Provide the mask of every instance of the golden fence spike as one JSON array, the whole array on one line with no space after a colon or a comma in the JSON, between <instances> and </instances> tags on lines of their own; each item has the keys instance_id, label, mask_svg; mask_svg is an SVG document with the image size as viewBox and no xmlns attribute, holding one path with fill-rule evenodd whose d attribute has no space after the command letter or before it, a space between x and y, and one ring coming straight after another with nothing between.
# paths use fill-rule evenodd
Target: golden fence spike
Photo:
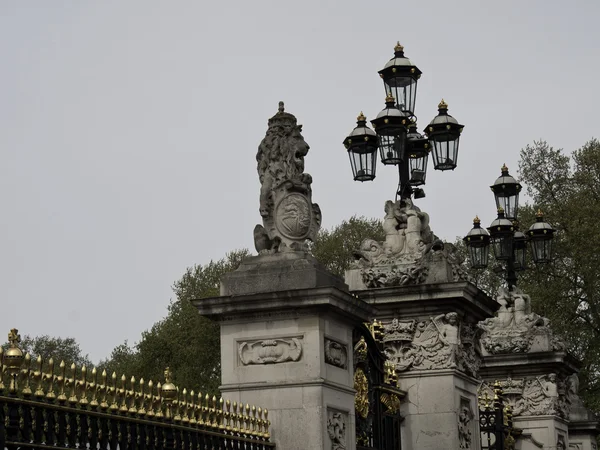
<instances>
[{"instance_id":1,"label":"golden fence spike","mask_svg":"<svg viewBox=\"0 0 600 450\"><path fill-rule=\"evenodd\" d=\"M187 401L187 390L185 387L182 392L182 397L180 401L180 407L181 419L183 423L189 423L188 410L189 409Z\"/></svg>"},{"instance_id":2,"label":"golden fence spike","mask_svg":"<svg viewBox=\"0 0 600 450\"><path fill-rule=\"evenodd\" d=\"M263 422L265 430L263 434L263 437L268 440L270 437L269 429L270 423L270 422L268 419L268 411L265 407L264 412L264 422Z\"/></svg>"},{"instance_id":3,"label":"golden fence spike","mask_svg":"<svg viewBox=\"0 0 600 450\"><path fill-rule=\"evenodd\" d=\"M118 411L119 405L118 407L117 389L116 385L117 381L117 377L116 372L113 371L112 375L111 376L111 385L109 390L110 392L111 403L110 407L109 407L111 411Z\"/></svg>"},{"instance_id":4,"label":"golden fence spike","mask_svg":"<svg viewBox=\"0 0 600 450\"><path fill-rule=\"evenodd\" d=\"M51 357L48 362L48 370L43 376L44 379L48 380L48 391L45 397L50 400L55 400L56 396L54 392L54 383L55 379L54 372L54 361Z\"/></svg>"},{"instance_id":5,"label":"golden fence spike","mask_svg":"<svg viewBox=\"0 0 600 450\"><path fill-rule=\"evenodd\" d=\"M229 431L231 430L230 421L230 415L231 403L229 399L227 399L225 403L225 411L224 415L225 419L225 428L228 432Z\"/></svg>"},{"instance_id":6,"label":"golden fence spike","mask_svg":"<svg viewBox=\"0 0 600 450\"><path fill-rule=\"evenodd\" d=\"M161 395L161 389L162 385L159 381L157 384L157 395L154 399L156 407L155 408L156 414L155 412L155 417L161 418L164 417L162 410L163 401Z\"/></svg>"},{"instance_id":7,"label":"golden fence spike","mask_svg":"<svg viewBox=\"0 0 600 450\"><path fill-rule=\"evenodd\" d=\"M128 412L132 414L136 414L138 411L136 403L136 392L135 388L136 380L134 376L132 376L130 380L130 389L127 393L127 394L129 398L129 407Z\"/></svg>"},{"instance_id":8,"label":"golden fence spike","mask_svg":"<svg viewBox=\"0 0 600 450\"><path fill-rule=\"evenodd\" d=\"M257 427L257 436L262 437L263 430L262 426L263 416L262 417L263 412L261 407L258 407L257 412L257 423L256 421Z\"/></svg>"},{"instance_id":9,"label":"golden fence spike","mask_svg":"<svg viewBox=\"0 0 600 450\"><path fill-rule=\"evenodd\" d=\"M90 389L91 395L90 406L94 407L94 408L98 406L97 393L97 370L95 367L92 369L91 378L91 382L87 385L86 390Z\"/></svg>"},{"instance_id":10,"label":"golden fence spike","mask_svg":"<svg viewBox=\"0 0 600 450\"><path fill-rule=\"evenodd\" d=\"M197 403L198 419L198 423L199 425L203 425L205 424L203 414L203 408L202 403L203 397L202 392L198 392L197 397Z\"/></svg>"},{"instance_id":11,"label":"golden fence spike","mask_svg":"<svg viewBox=\"0 0 600 450\"><path fill-rule=\"evenodd\" d=\"M145 386L144 378L140 378L139 383L139 390L137 394L137 397L139 401L139 407L137 412L141 415L145 415L147 414L146 405L146 396L144 392L144 384Z\"/></svg>"},{"instance_id":12,"label":"golden fence spike","mask_svg":"<svg viewBox=\"0 0 600 450\"><path fill-rule=\"evenodd\" d=\"M251 416L251 431L253 436L256 436L257 434L257 430L256 426L257 422L257 416L256 418L257 411L255 406L253 405L252 404L251 411L252 415Z\"/></svg>"},{"instance_id":13,"label":"golden fence spike","mask_svg":"<svg viewBox=\"0 0 600 450\"><path fill-rule=\"evenodd\" d=\"M149 393L145 394L145 400L147 403L146 411L146 415L149 417L153 417L155 415L154 408L153 386L153 381L149 379L148 386L148 392Z\"/></svg>"},{"instance_id":14,"label":"golden fence spike","mask_svg":"<svg viewBox=\"0 0 600 450\"><path fill-rule=\"evenodd\" d=\"M245 426L246 434L250 434L250 406L247 402L245 408Z\"/></svg>"},{"instance_id":15,"label":"golden fence spike","mask_svg":"<svg viewBox=\"0 0 600 450\"><path fill-rule=\"evenodd\" d=\"M213 395L212 400L212 409L211 407L212 413L212 421L211 426L216 429L219 428L219 417L217 407L217 399L215 395Z\"/></svg>"},{"instance_id":16,"label":"golden fence spike","mask_svg":"<svg viewBox=\"0 0 600 450\"><path fill-rule=\"evenodd\" d=\"M57 378L59 393L58 397L57 398L58 401L66 401L67 399L65 393L66 371L66 366L64 360L61 360L61 363L59 365L59 375Z\"/></svg>"},{"instance_id":17,"label":"golden fence spike","mask_svg":"<svg viewBox=\"0 0 600 450\"><path fill-rule=\"evenodd\" d=\"M31 356L28 352L24 358L24 367L21 371L21 375L24 380L24 385L21 391L24 396L27 397L31 395L32 393L30 385L30 379L32 374L31 365Z\"/></svg>"},{"instance_id":18,"label":"golden fence spike","mask_svg":"<svg viewBox=\"0 0 600 450\"><path fill-rule=\"evenodd\" d=\"M76 391L77 385L76 386L77 381L76 376L76 365L72 362L71 367L71 376L65 380L70 390L69 398L68 399L69 403L74 404L78 402L78 399Z\"/></svg>"},{"instance_id":19,"label":"golden fence spike","mask_svg":"<svg viewBox=\"0 0 600 450\"><path fill-rule=\"evenodd\" d=\"M120 404L119 411L122 412L128 412L127 401L127 392L126 385L127 379L124 373L121 377L121 386L118 390L118 396L120 400Z\"/></svg>"},{"instance_id":20,"label":"golden fence spike","mask_svg":"<svg viewBox=\"0 0 600 450\"><path fill-rule=\"evenodd\" d=\"M108 402L108 387L107 382L108 384L107 378L108 376L106 370L103 370L102 375L102 382L100 386L97 386L98 391L102 393L102 398L100 406L102 409L106 409L109 407Z\"/></svg>"},{"instance_id":21,"label":"golden fence spike","mask_svg":"<svg viewBox=\"0 0 600 450\"><path fill-rule=\"evenodd\" d=\"M194 390L190 390L190 400L188 404L189 410L189 423L193 425L197 424L196 416L195 399L195 394Z\"/></svg>"},{"instance_id":22,"label":"golden fence spike","mask_svg":"<svg viewBox=\"0 0 600 450\"><path fill-rule=\"evenodd\" d=\"M222 397L220 397L219 400L219 405L217 413L218 415L218 421L220 431L225 429L224 410L223 405L224 407L224 401Z\"/></svg>"},{"instance_id":23,"label":"golden fence spike","mask_svg":"<svg viewBox=\"0 0 600 450\"><path fill-rule=\"evenodd\" d=\"M180 394L179 387L176 387L175 396L175 397L172 402L173 405L175 410L174 411L173 420L179 422L182 420L181 414L181 410L180 405L181 407Z\"/></svg>"},{"instance_id":24,"label":"golden fence spike","mask_svg":"<svg viewBox=\"0 0 600 450\"><path fill-rule=\"evenodd\" d=\"M43 397L45 394L43 388L43 361L41 355L38 355L36 362L37 368L34 374L34 378L36 381L37 387L34 395L39 398Z\"/></svg>"},{"instance_id":25,"label":"golden fence spike","mask_svg":"<svg viewBox=\"0 0 600 450\"><path fill-rule=\"evenodd\" d=\"M204 422L206 426L210 427L212 426L211 415L210 406L209 401L210 403L210 397L208 393L205 396L205 404L203 410L204 411L206 415L204 421Z\"/></svg>"},{"instance_id":26,"label":"golden fence spike","mask_svg":"<svg viewBox=\"0 0 600 450\"><path fill-rule=\"evenodd\" d=\"M232 430L234 433L238 433L237 420L237 416L238 404L235 400L233 403L233 411L231 416L232 424Z\"/></svg>"},{"instance_id":27,"label":"golden fence spike","mask_svg":"<svg viewBox=\"0 0 600 450\"><path fill-rule=\"evenodd\" d=\"M89 403L87 397L88 386L89 384L87 380L87 368L84 364L81 369L81 379L76 382L76 387L80 392L80 398L79 403L82 405L86 405Z\"/></svg>"}]
</instances>

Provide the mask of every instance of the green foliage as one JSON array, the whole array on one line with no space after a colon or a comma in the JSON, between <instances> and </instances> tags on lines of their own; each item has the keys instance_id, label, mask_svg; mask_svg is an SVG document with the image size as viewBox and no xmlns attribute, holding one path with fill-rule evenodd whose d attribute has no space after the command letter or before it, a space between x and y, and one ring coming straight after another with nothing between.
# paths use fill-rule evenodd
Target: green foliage
<instances>
[{"instance_id":1,"label":"green foliage","mask_svg":"<svg viewBox=\"0 0 600 450\"><path fill-rule=\"evenodd\" d=\"M205 265L196 265L187 269L182 278L175 282L173 288L176 299L169 304L167 316L142 334L141 340L132 348L126 342L115 348L109 358L101 363L102 369L106 368L109 373L113 371L142 377L146 380L162 381L164 368L171 367L176 385L205 393L216 393L220 380L220 345L218 324L200 316L190 301L219 295L219 281L225 273L235 270L249 253L247 250L239 250L230 253L218 261L212 261Z\"/></svg>"},{"instance_id":2,"label":"green foliage","mask_svg":"<svg viewBox=\"0 0 600 450\"><path fill-rule=\"evenodd\" d=\"M311 250L316 259L320 261L329 270L333 273L343 277L345 271L354 259L353 252L359 249L361 242L365 239L370 238L379 241L383 241L385 237L380 220L353 216L348 220L341 223L330 230L321 230L318 235L316 241L311 245Z\"/></svg>"},{"instance_id":3,"label":"green foliage","mask_svg":"<svg viewBox=\"0 0 600 450\"><path fill-rule=\"evenodd\" d=\"M82 350L76 340L71 337L64 338L45 335L34 337L26 335L21 339L19 346L24 354L30 353L33 362L41 355L43 361L47 362L50 358L54 359L56 371L61 361L64 361L69 367L73 362L79 367L85 364L88 368L93 365L87 354L83 354ZM8 342L2 346L6 350L8 347Z\"/></svg>"},{"instance_id":4,"label":"green foliage","mask_svg":"<svg viewBox=\"0 0 600 450\"><path fill-rule=\"evenodd\" d=\"M531 200L519 208L519 220L523 232L534 222L537 210L542 209L546 221L558 230L554 240L553 260L551 264L534 267L519 273L519 287L532 296L532 310L550 319L553 330L567 341L570 352L582 362L582 369L580 373L580 394L588 406L600 411L600 222L597 218L597 212L600 208L600 141L593 139L569 156L560 149L554 149L544 141L536 142L522 150L519 166L519 178ZM494 273L495 261L490 253L490 267L482 272L470 269L477 282L478 286L493 296L503 280ZM466 255L466 249L462 241L455 243Z\"/></svg>"},{"instance_id":5,"label":"green foliage","mask_svg":"<svg viewBox=\"0 0 600 450\"><path fill-rule=\"evenodd\" d=\"M581 393L588 406L600 411L600 224L596 214L600 207L600 142L593 138L569 157L560 150L553 149L545 142L536 142L521 151L520 178L533 202L520 209L520 223L532 224L538 207L544 212L546 221L558 230L554 242L553 263L523 273L520 279L521 287L531 295L534 310L550 319L554 330L566 338L573 354L582 361L581 382Z\"/></svg>"}]
</instances>

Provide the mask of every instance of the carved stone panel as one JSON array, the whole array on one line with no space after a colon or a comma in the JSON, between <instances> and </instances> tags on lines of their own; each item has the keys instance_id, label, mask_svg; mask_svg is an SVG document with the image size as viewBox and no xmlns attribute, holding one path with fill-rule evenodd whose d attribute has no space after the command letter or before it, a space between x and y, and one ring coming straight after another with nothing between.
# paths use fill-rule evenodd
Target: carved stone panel
<instances>
[{"instance_id":1,"label":"carved stone panel","mask_svg":"<svg viewBox=\"0 0 600 450\"><path fill-rule=\"evenodd\" d=\"M348 353L347 346L331 339L325 338L324 348L325 356L325 361L326 363L343 369L347 369L348 365Z\"/></svg>"},{"instance_id":2,"label":"carved stone panel","mask_svg":"<svg viewBox=\"0 0 600 450\"><path fill-rule=\"evenodd\" d=\"M459 411L458 414L458 424L459 444L461 449L470 449L472 445L473 428L472 421L474 416L469 399L465 398L461 398Z\"/></svg>"},{"instance_id":3,"label":"carved stone panel","mask_svg":"<svg viewBox=\"0 0 600 450\"><path fill-rule=\"evenodd\" d=\"M300 361L302 354L302 345L301 338L293 337L289 338L263 339L260 340L246 341L238 343L238 353L240 360L243 365L261 364L269 364Z\"/></svg>"},{"instance_id":4,"label":"carved stone panel","mask_svg":"<svg viewBox=\"0 0 600 450\"><path fill-rule=\"evenodd\" d=\"M331 443L331 450L345 450L347 447L346 428L347 420L347 415L339 411L327 409L327 430Z\"/></svg>"},{"instance_id":5,"label":"carved stone panel","mask_svg":"<svg viewBox=\"0 0 600 450\"><path fill-rule=\"evenodd\" d=\"M568 418L570 410L570 402L565 387L567 380L564 376L558 376L553 373L541 376L514 379L509 377L503 380L498 380L499 384L502 389L515 417L523 416L552 415ZM487 398L493 398L493 389L485 383L480 388L480 396L485 396L487 393Z\"/></svg>"}]
</instances>

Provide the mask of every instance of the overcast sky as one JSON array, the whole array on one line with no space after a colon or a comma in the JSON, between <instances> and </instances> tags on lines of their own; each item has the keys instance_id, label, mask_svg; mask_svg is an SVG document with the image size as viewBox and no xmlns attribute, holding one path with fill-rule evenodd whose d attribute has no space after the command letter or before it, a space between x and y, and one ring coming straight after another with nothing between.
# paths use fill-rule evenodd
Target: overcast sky
<instances>
[{"instance_id":1,"label":"overcast sky","mask_svg":"<svg viewBox=\"0 0 600 450\"><path fill-rule=\"evenodd\" d=\"M393 54L393 45L400 40L408 57L424 72L418 87L416 114L422 129L434 115L442 97L449 103L449 112L465 126L455 172L429 171L425 198L417 204L431 215L431 227L438 236L450 240L469 231L475 213L487 224L496 216L490 187L504 162L515 172L520 149L542 137L554 146L573 150L598 133L600 12L599 1L371 1L150 1L3 1L0 10L0 333L17 326L22 334L74 336L96 362L124 340L134 341L166 313L173 283L189 266L220 258L229 250L253 246L252 230L260 222L255 153L280 99L304 126L304 137L311 147L305 168L313 177L313 200L321 205L324 226L331 227L355 214L382 218L385 199L393 198L397 182L396 170L381 166L373 183L354 183L342 140L352 129L361 109L371 120L384 106L384 90L377 73Z\"/></svg>"}]
</instances>

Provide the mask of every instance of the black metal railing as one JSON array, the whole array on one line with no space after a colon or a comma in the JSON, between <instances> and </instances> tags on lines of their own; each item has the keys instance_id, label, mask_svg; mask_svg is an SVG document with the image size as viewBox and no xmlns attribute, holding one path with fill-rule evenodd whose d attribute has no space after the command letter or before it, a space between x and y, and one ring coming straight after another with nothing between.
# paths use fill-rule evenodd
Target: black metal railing
<instances>
[{"instance_id":1,"label":"black metal railing","mask_svg":"<svg viewBox=\"0 0 600 450\"><path fill-rule=\"evenodd\" d=\"M0 450L35 449L147 450L189 450L222 449L259 450L274 449L275 445L270 442L268 411L215 397L180 390L172 383L170 369L165 370L165 381L154 386L151 380L146 384L143 379L121 377L119 382L115 373L109 379L105 371L99 375L95 369L88 373L84 366L79 371L73 363L68 372L63 361L56 369L51 358L46 364L40 357L33 365L29 355L23 356L18 346L18 334L12 329L13 336L9 335L10 347L4 352L0 349L1 370L0 375Z\"/></svg>"},{"instance_id":2,"label":"black metal railing","mask_svg":"<svg viewBox=\"0 0 600 450\"><path fill-rule=\"evenodd\" d=\"M496 382L490 390L494 393L490 396L486 389L479 397L479 426L482 450L514 450L516 441L522 430L517 429L513 426L512 411L511 407L505 400L502 388Z\"/></svg>"},{"instance_id":3,"label":"black metal railing","mask_svg":"<svg viewBox=\"0 0 600 450\"><path fill-rule=\"evenodd\" d=\"M354 331L354 371L354 386L357 393L355 397L355 410L357 450L401 450L400 431L400 424L402 420L400 413L400 403L404 394L397 386L397 377L393 366L387 362L386 356L382 352L380 323L375 322L367 326L361 326Z\"/></svg>"}]
</instances>

